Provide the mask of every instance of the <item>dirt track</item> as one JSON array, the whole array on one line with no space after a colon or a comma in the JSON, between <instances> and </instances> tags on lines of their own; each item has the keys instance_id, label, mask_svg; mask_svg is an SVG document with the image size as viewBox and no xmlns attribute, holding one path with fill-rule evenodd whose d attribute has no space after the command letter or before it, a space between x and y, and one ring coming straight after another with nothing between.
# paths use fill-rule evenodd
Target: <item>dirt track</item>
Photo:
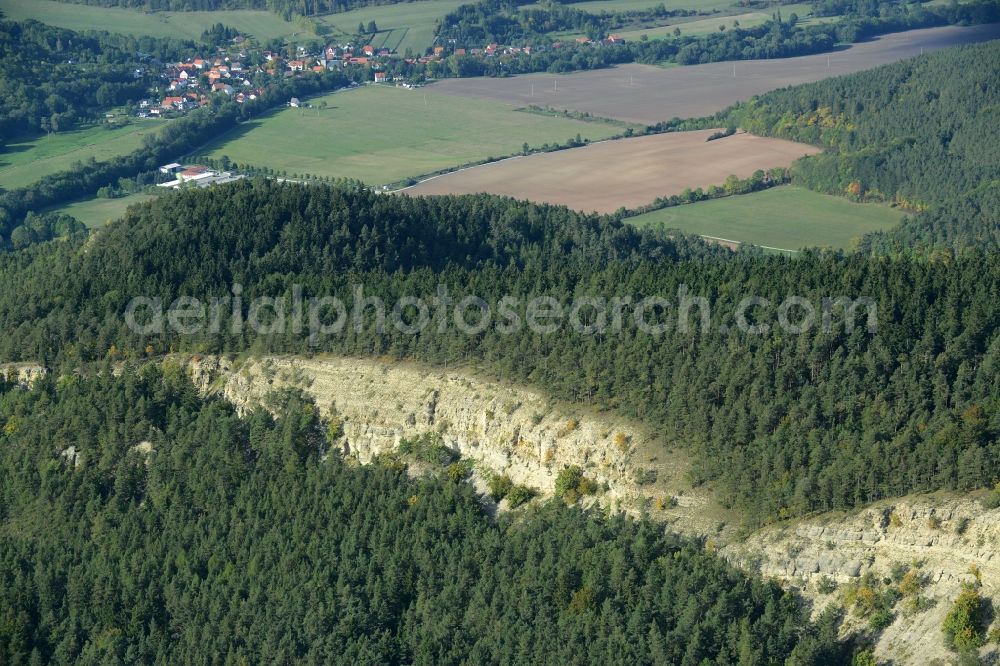
<instances>
[{"instance_id":1,"label":"dirt track","mask_svg":"<svg viewBox=\"0 0 1000 666\"><path fill-rule=\"evenodd\" d=\"M709 142L705 139L717 129L692 132L662 134L600 143L581 148L516 158L451 173L425 181L404 191L412 195L491 193L568 206L581 211L613 212L622 206L632 208L650 203L658 196L678 194L685 189L721 185L731 173L745 179L756 170L789 165L799 157L820 152L816 147L783 140L758 137L743 133Z\"/></svg>"},{"instance_id":2,"label":"dirt track","mask_svg":"<svg viewBox=\"0 0 1000 666\"><path fill-rule=\"evenodd\" d=\"M635 123L649 124L677 117L698 117L713 114L736 102L777 88L809 82L870 68L954 45L1000 38L1000 23L984 26L935 28L888 35L829 54L823 54L784 59L725 62L668 69L645 65L631 65L566 75L534 74L503 79L489 78L447 79L426 88L430 93L467 96L525 105L531 104L585 112Z\"/></svg>"}]
</instances>

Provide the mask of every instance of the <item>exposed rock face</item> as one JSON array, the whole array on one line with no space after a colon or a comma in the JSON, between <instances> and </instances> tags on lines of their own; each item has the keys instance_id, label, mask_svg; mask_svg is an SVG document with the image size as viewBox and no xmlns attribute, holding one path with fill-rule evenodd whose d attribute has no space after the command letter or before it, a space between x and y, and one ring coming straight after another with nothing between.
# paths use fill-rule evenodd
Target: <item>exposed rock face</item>
<instances>
[{"instance_id":1,"label":"exposed rock face","mask_svg":"<svg viewBox=\"0 0 1000 666\"><path fill-rule=\"evenodd\" d=\"M82 456L75 446L70 445L59 454L68 465L71 465L74 469L80 467L82 463Z\"/></svg>"},{"instance_id":2,"label":"exposed rock face","mask_svg":"<svg viewBox=\"0 0 1000 666\"><path fill-rule=\"evenodd\" d=\"M345 453L366 463L379 453L395 450L401 438L432 431L440 433L445 443L476 462L477 468L510 475L513 481L551 494L557 472L565 465L580 465L588 476L609 487L599 500L606 506L632 512L667 493L678 505L649 513L670 523L672 529L728 542L718 552L741 568L772 577L801 593L817 614L830 603L843 603L843 587L870 572L887 578L895 564L917 566L925 582L920 594L934 605L911 615L897 604L894 622L880 633L875 656L896 666L958 663L958 657L945 649L940 625L964 583L979 578L982 596L994 599L1000 611L1000 510L985 511L974 496L929 495L882 502L853 513L831 513L765 528L739 541L731 531L717 534L716 523L723 514L706 496L693 493L684 481L684 455L673 455L639 426L612 416L588 414L553 401L536 392L476 378L467 374L366 360L267 358L235 364L224 358L208 357L186 360L192 378L204 393L220 393L240 409L259 403L270 390L295 385L312 395L325 415L343 419ZM846 633L867 633L867 620L848 614L842 629ZM653 486L637 483L635 474L643 469L657 472L659 478ZM995 645L981 650L981 663L999 663ZM819 587L836 581L840 588L823 594ZM481 477L473 480L480 492L485 492ZM656 450L669 464L653 459Z\"/></svg>"},{"instance_id":3,"label":"exposed rock face","mask_svg":"<svg viewBox=\"0 0 1000 666\"><path fill-rule=\"evenodd\" d=\"M985 510L975 498L929 495L882 502L851 515L827 515L761 530L741 542L729 544L721 551L733 562L796 587L813 602L816 611L843 598L840 591L822 595L817 588L824 577L845 584L871 571L881 578L888 577L894 564L917 565L926 582L920 594L935 604L930 609L908 615L898 606L895 621L881 633L875 655L896 665L958 664L957 656L944 649L941 624L964 582L981 581L981 595L1000 601L1000 510ZM982 650L983 663L995 663L995 646ZM863 621L850 617L845 629L863 629Z\"/></svg>"},{"instance_id":4,"label":"exposed rock face","mask_svg":"<svg viewBox=\"0 0 1000 666\"><path fill-rule=\"evenodd\" d=\"M0 364L0 376L6 377L8 381L15 381L22 386L27 388L34 384L37 380L47 375L47 369L43 366L31 363L9 363L7 364Z\"/></svg>"},{"instance_id":5,"label":"exposed rock face","mask_svg":"<svg viewBox=\"0 0 1000 666\"><path fill-rule=\"evenodd\" d=\"M600 504L616 510L639 511L644 505L663 518L680 520L693 531L704 532L716 527L701 511L709 500L685 489L684 466L673 457L667 462L646 454L653 449L664 455L662 442L652 446L652 435L620 417L595 415L557 403L536 392L473 377L467 374L396 363L391 365L369 360L330 358L265 358L236 363L221 357L193 357L185 361L193 380L203 393L219 393L242 410L261 402L269 392L284 387L297 387L312 395L325 416L334 415L343 421L343 451L364 464L380 453L395 451L401 439L432 431L441 434L444 443L475 463L478 468L509 475L512 481L551 494L558 471L568 465L579 465L587 476L608 489L599 495ZM656 483L638 483L637 471L655 471Z\"/></svg>"}]
</instances>

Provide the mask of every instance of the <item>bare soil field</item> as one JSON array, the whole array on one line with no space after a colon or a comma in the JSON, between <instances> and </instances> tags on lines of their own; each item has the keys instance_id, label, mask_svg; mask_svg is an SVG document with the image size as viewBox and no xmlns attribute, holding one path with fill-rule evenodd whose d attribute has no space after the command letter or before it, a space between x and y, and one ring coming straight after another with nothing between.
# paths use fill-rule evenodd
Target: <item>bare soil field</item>
<instances>
[{"instance_id":1,"label":"bare soil field","mask_svg":"<svg viewBox=\"0 0 1000 666\"><path fill-rule=\"evenodd\" d=\"M632 208L650 203L657 197L682 193L683 189L721 185L731 173L746 179L756 170L789 165L799 157L820 152L816 147L784 140L765 138L743 133L709 142L706 137L718 130L700 130L602 142L580 148L515 158L459 171L426 180L403 191L413 195L464 194L485 192L562 205L586 212L610 213L622 206Z\"/></svg>"},{"instance_id":2,"label":"bare soil field","mask_svg":"<svg viewBox=\"0 0 1000 666\"><path fill-rule=\"evenodd\" d=\"M669 68L634 64L566 75L534 74L501 79L493 78L447 79L426 88L438 94L467 96L526 105L530 104L583 112L630 122L650 124L675 118L698 117L713 114L734 103L777 88L815 81L874 67L955 45L1000 38L1000 24L969 27L950 26L892 34L831 53L783 59L738 61Z\"/></svg>"}]
</instances>

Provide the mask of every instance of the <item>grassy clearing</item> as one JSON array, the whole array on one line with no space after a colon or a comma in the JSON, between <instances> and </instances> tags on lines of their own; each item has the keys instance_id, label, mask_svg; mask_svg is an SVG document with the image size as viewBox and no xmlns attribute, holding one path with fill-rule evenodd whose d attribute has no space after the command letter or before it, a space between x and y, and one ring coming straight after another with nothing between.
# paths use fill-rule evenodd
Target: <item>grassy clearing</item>
<instances>
[{"instance_id":1,"label":"grassy clearing","mask_svg":"<svg viewBox=\"0 0 1000 666\"><path fill-rule=\"evenodd\" d=\"M418 2L410 2L391 5L373 6L316 18L316 22L331 29L335 35L352 35L356 33L359 23L367 25L369 21L375 20L379 31L373 42L376 46L391 46L403 54L408 47L416 54L422 54L426 48L432 46L436 27L436 21L463 4L467 4L468 0L423 0Z\"/></svg>"},{"instance_id":2,"label":"grassy clearing","mask_svg":"<svg viewBox=\"0 0 1000 666\"><path fill-rule=\"evenodd\" d=\"M91 229L103 226L108 222L122 217L129 206L156 198L155 195L139 193L124 197L111 199L93 197L54 207L49 211L70 214Z\"/></svg>"},{"instance_id":3,"label":"grassy clearing","mask_svg":"<svg viewBox=\"0 0 1000 666\"><path fill-rule=\"evenodd\" d=\"M203 31L212 24L220 22L250 34L262 41L295 36L312 37L310 33L302 33L301 28L271 12L246 10L171 12L145 12L131 9L109 8L43 0L0 0L0 8L8 18L15 20L35 19L51 25L79 31L90 30L101 30L138 36L167 37L186 39L199 39Z\"/></svg>"},{"instance_id":4,"label":"grassy clearing","mask_svg":"<svg viewBox=\"0 0 1000 666\"><path fill-rule=\"evenodd\" d=\"M843 198L821 194L793 186L784 186L751 194L668 208L631 218L629 222L638 226L662 224L689 233L777 248L794 249L816 246L830 246L836 248L850 248L853 239L870 232L889 228L900 222L903 213L887 206L874 204L856 204Z\"/></svg>"},{"instance_id":5,"label":"grassy clearing","mask_svg":"<svg viewBox=\"0 0 1000 666\"><path fill-rule=\"evenodd\" d=\"M212 145L207 152L213 157L227 156L235 162L284 170L291 174L358 178L370 184L391 183L467 163L519 152L525 142L534 147L547 143L563 143L578 134L589 140L600 140L621 132L621 128L598 122L588 122L517 111L514 106L480 100L427 94L422 91L372 85L356 90L340 92L309 100L314 107L325 101L329 108L285 109L246 124Z\"/></svg>"},{"instance_id":6,"label":"grassy clearing","mask_svg":"<svg viewBox=\"0 0 1000 666\"><path fill-rule=\"evenodd\" d=\"M26 140L16 140L8 145L5 152L0 152L0 187L10 189L30 185L46 175L67 169L74 161L84 161L90 158L100 161L131 152L141 147L143 137L162 128L169 121L150 119L131 119L124 126L112 128L106 125L100 125L74 131L57 133Z\"/></svg>"}]
</instances>

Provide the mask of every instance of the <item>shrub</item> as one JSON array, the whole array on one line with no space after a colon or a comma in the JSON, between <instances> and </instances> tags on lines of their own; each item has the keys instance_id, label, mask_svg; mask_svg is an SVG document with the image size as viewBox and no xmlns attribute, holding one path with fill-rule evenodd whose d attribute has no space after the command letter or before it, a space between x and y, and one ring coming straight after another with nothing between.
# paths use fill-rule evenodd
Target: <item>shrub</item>
<instances>
[{"instance_id":1,"label":"shrub","mask_svg":"<svg viewBox=\"0 0 1000 666\"><path fill-rule=\"evenodd\" d=\"M967 517L963 517L957 522L955 529L956 534L960 536L966 532L968 527L970 523L970 519Z\"/></svg>"},{"instance_id":2,"label":"shrub","mask_svg":"<svg viewBox=\"0 0 1000 666\"><path fill-rule=\"evenodd\" d=\"M471 473L471 463L468 461L457 461L447 465L446 474L449 480L455 482L461 482L466 480Z\"/></svg>"},{"instance_id":3,"label":"shrub","mask_svg":"<svg viewBox=\"0 0 1000 666\"><path fill-rule=\"evenodd\" d=\"M634 480L637 485L648 485L654 483L657 479L658 475L656 471L642 468L636 468L634 475Z\"/></svg>"},{"instance_id":4,"label":"shrub","mask_svg":"<svg viewBox=\"0 0 1000 666\"><path fill-rule=\"evenodd\" d=\"M985 603L975 586L966 584L948 613L942 625L945 645L950 649L959 652L970 652L985 644L984 630L986 615Z\"/></svg>"},{"instance_id":5,"label":"shrub","mask_svg":"<svg viewBox=\"0 0 1000 666\"><path fill-rule=\"evenodd\" d=\"M579 422L575 419L568 419L565 423L557 432L557 437L563 437L577 430L579 426Z\"/></svg>"},{"instance_id":6,"label":"shrub","mask_svg":"<svg viewBox=\"0 0 1000 666\"><path fill-rule=\"evenodd\" d=\"M880 632L892 624L895 616L891 611L882 608L873 612L869 619L869 625L872 630L877 633Z\"/></svg>"},{"instance_id":7,"label":"shrub","mask_svg":"<svg viewBox=\"0 0 1000 666\"><path fill-rule=\"evenodd\" d=\"M583 476L583 470L578 466L567 466L558 473L555 483L555 494L560 497L564 496L570 491L575 489L580 480Z\"/></svg>"},{"instance_id":8,"label":"shrub","mask_svg":"<svg viewBox=\"0 0 1000 666\"><path fill-rule=\"evenodd\" d=\"M488 489L490 497L497 503L506 497L513 487L513 483L509 476L505 475L495 475L488 481Z\"/></svg>"},{"instance_id":9,"label":"shrub","mask_svg":"<svg viewBox=\"0 0 1000 666\"><path fill-rule=\"evenodd\" d=\"M676 497L672 496L661 496L656 499L655 503L657 510L665 510L665 509L677 506L678 502Z\"/></svg>"},{"instance_id":10,"label":"shrub","mask_svg":"<svg viewBox=\"0 0 1000 666\"><path fill-rule=\"evenodd\" d=\"M613 442L615 446L621 453L625 453L628 449L629 445L629 437L625 433L618 431L614 436Z\"/></svg>"},{"instance_id":11,"label":"shrub","mask_svg":"<svg viewBox=\"0 0 1000 666\"><path fill-rule=\"evenodd\" d=\"M536 491L529 487L522 485L515 485L510 488L507 494L506 498L508 502L508 506L512 509L516 508L529 501L536 495Z\"/></svg>"},{"instance_id":12,"label":"shrub","mask_svg":"<svg viewBox=\"0 0 1000 666\"><path fill-rule=\"evenodd\" d=\"M910 571L909 564L897 562L890 567L890 577L893 582L900 583Z\"/></svg>"},{"instance_id":13,"label":"shrub","mask_svg":"<svg viewBox=\"0 0 1000 666\"><path fill-rule=\"evenodd\" d=\"M851 662L851 666L878 666L878 663L871 650L863 650L855 654Z\"/></svg>"},{"instance_id":14,"label":"shrub","mask_svg":"<svg viewBox=\"0 0 1000 666\"><path fill-rule=\"evenodd\" d=\"M429 432L415 437L402 439L398 447L399 454L411 455L418 460L432 464L445 466L457 461L459 457L458 453L445 445L441 436L437 433Z\"/></svg>"},{"instance_id":15,"label":"shrub","mask_svg":"<svg viewBox=\"0 0 1000 666\"><path fill-rule=\"evenodd\" d=\"M899 590L901 594L908 597L918 594L924 585L924 580L922 575L916 570L908 570L899 583Z\"/></svg>"},{"instance_id":16,"label":"shrub","mask_svg":"<svg viewBox=\"0 0 1000 666\"><path fill-rule=\"evenodd\" d=\"M836 591L838 586L835 580L828 576L824 575L817 581L817 589L820 594L830 594Z\"/></svg>"},{"instance_id":17,"label":"shrub","mask_svg":"<svg viewBox=\"0 0 1000 666\"><path fill-rule=\"evenodd\" d=\"M592 480L584 476L583 471L579 466L572 465L564 468L557 476L555 483L555 494L563 499L569 504L573 504L582 496L594 494L598 489L598 485Z\"/></svg>"},{"instance_id":18,"label":"shrub","mask_svg":"<svg viewBox=\"0 0 1000 666\"><path fill-rule=\"evenodd\" d=\"M981 502L983 507L988 510L1000 508L1000 482L998 482L993 489Z\"/></svg>"}]
</instances>

